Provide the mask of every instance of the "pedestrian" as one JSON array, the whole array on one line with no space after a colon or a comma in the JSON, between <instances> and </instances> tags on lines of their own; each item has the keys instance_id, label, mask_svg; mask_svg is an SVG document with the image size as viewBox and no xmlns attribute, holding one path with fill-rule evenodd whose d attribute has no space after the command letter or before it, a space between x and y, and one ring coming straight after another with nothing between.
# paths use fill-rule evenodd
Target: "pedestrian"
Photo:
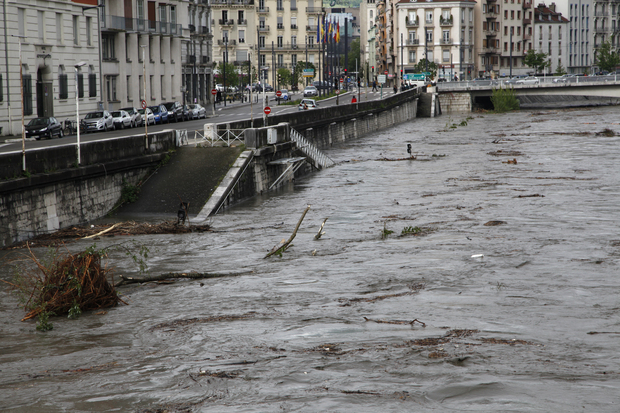
<instances>
[{"instance_id":1,"label":"pedestrian","mask_svg":"<svg viewBox=\"0 0 620 413\"><path fill-rule=\"evenodd\" d=\"M457 82L459 81L458 77L455 73L454 77L454 81Z\"/></svg>"},{"instance_id":2,"label":"pedestrian","mask_svg":"<svg viewBox=\"0 0 620 413\"><path fill-rule=\"evenodd\" d=\"M304 101L303 109L306 110L308 109L307 103L305 102Z\"/></svg>"},{"instance_id":3,"label":"pedestrian","mask_svg":"<svg viewBox=\"0 0 620 413\"><path fill-rule=\"evenodd\" d=\"M397 87L395 83L393 87L394 94L396 94L398 90L397 91Z\"/></svg>"},{"instance_id":4,"label":"pedestrian","mask_svg":"<svg viewBox=\"0 0 620 413\"><path fill-rule=\"evenodd\" d=\"M376 80L373 80L373 86L372 91L377 91L377 89Z\"/></svg>"}]
</instances>

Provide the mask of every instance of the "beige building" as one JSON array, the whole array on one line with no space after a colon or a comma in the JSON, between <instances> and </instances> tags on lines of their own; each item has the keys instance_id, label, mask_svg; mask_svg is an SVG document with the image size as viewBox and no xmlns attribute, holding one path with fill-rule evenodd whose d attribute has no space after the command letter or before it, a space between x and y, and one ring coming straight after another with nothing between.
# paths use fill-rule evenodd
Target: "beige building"
<instances>
[{"instance_id":1,"label":"beige building","mask_svg":"<svg viewBox=\"0 0 620 413\"><path fill-rule=\"evenodd\" d=\"M460 80L468 78L474 66L475 52L475 18L474 8L476 3L472 0L435 0L431 2L412 2L408 0L402 0L397 3L397 27L395 43L398 47L398 54L399 58L396 63L399 74L402 67L404 73L414 73L413 66L426 57L438 66L438 77L453 80L456 74Z\"/></svg>"},{"instance_id":2,"label":"beige building","mask_svg":"<svg viewBox=\"0 0 620 413\"><path fill-rule=\"evenodd\" d=\"M292 71L298 62L307 60L319 68L319 45L317 41L317 27L322 11L320 0L230 0L212 2L213 54L214 63L218 64L222 62L226 53L228 53L228 61L243 70L249 58L254 68L260 67L268 84L275 85L277 68L285 68Z\"/></svg>"}]
</instances>

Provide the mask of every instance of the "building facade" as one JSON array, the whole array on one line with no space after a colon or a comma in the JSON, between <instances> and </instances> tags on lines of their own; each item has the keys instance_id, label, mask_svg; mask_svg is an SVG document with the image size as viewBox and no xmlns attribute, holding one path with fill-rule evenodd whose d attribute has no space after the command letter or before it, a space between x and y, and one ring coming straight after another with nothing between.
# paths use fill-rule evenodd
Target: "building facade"
<instances>
[{"instance_id":1,"label":"building facade","mask_svg":"<svg viewBox=\"0 0 620 413\"><path fill-rule=\"evenodd\" d=\"M438 66L438 77L453 80L455 75L462 80L470 78L474 69L476 49L474 31L476 22L474 8L476 3L472 0L437 0L430 2L411 2L407 0L400 0L397 5L397 34L398 54L401 59L397 64L402 64L403 73L413 73L415 64L426 58Z\"/></svg>"},{"instance_id":2,"label":"building facade","mask_svg":"<svg viewBox=\"0 0 620 413\"><path fill-rule=\"evenodd\" d=\"M376 0L363 0L360 4L360 56L366 75L366 81L371 82L374 75L371 68L375 68L376 57L375 36L376 26L375 22L376 14Z\"/></svg>"},{"instance_id":3,"label":"building facade","mask_svg":"<svg viewBox=\"0 0 620 413\"><path fill-rule=\"evenodd\" d=\"M565 2L562 1L558 2L558 7L562 7L562 11L567 15L569 20L568 35L568 57L565 65L568 73L583 73L592 68L594 53L594 29L593 24L594 4L593 0L572 0Z\"/></svg>"},{"instance_id":4,"label":"building facade","mask_svg":"<svg viewBox=\"0 0 620 413\"><path fill-rule=\"evenodd\" d=\"M182 57L183 83L181 87L184 94L184 100L188 103L199 103L210 109L213 97L210 92L213 87L213 71L212 46L213 42L211 6L208 0L190 0L188 6L188 17L189 41L184 38L182 45ZM211 4L221 4L216 0L212 0Z\"/></svg>"},{"instance_id":5,"label":"building facade","mask_svg":"<svg viewBox=\"0 0 620 413\"><path fill-rule=\"evenodd\" d=\"M568 56L568 42L569 20L563 17L560 13L555 11L555 4L553 3L548 7L543 4L536 5L535 14L536 36L533 40L536 50L547 54L550 66L545 69L545 73L552 75L560 65L565 69L565 63Z\"/></svg>"}]
</instances>

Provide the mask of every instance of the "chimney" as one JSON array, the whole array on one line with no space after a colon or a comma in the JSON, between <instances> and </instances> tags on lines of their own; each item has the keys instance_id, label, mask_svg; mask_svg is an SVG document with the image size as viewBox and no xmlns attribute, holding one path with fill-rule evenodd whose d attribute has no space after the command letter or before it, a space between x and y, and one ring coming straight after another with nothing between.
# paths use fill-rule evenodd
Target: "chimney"
<instances>
[{"instance_id":1,"label":"chimney","mask_svg":"<svg viewBox=\"0 0 620 413\"><path fill-rule=\"evenodd\" d=\"M549 7L549 8L552 12L556 12L556 4L553 2L552 2Z\"/></svg>"}]
</instances>

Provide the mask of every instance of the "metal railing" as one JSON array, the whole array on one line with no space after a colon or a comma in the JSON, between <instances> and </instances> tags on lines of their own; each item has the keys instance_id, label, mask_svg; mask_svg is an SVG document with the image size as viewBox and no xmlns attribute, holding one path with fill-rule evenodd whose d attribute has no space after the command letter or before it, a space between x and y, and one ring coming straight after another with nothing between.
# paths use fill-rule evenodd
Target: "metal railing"
<instances>
[{"instance_id":1,"label":"metal railing","mask_svg":"<svg viewBox=\"0 0 620 413\"><path fill-rule=\"evenodd\" d=\"M210 136L207 131L203 136L199 131L195 131L194 140L199 136L202 136L202 140L210 142L212 147L214 146L216 142L221 141L226 144L226 146L230 147L230 145L236 141L243 143L244 141L244 135L245 129L233 129L217 130L217 128L214 124L214 129L212 129Z\"/></svg>"},{"instance_id":2,"label":"metal railing","mask_svg":"<svg viewBox=\"0 0 620 413\"><path fill-rule=\"evenodd\" d=\"M291 140L297 144L297 148L307 156L313 160L315 164L322 168L326 168L335 165L335 162L331 159L303 136L299 132L292 128L290 128L290 136Z\"/></svg>"},{"instance_id":3,"label":"metal railing","mask_svg":"<svg viewBox=\"0 0 620 413\"><path fill-rule=\"evenodd\" d=\"M161 21L157 21L134 18L128 18L123 16L105 15L101 21L101 29L105 31L131 31L155 33L178 35L182 34L182 25Z\"/></svg>"}]
</instances>

